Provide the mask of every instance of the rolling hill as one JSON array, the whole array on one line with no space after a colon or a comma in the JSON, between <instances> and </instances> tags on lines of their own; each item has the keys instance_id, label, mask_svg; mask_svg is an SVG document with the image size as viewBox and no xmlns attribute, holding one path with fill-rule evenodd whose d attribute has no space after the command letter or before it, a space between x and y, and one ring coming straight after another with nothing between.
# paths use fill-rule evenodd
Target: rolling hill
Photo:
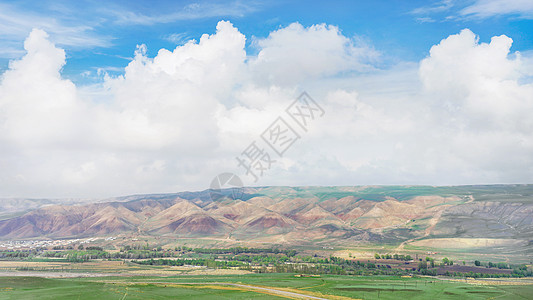
<instances>
[{"instance_id":1,"label":"rolling hill","mask_svg":"<svg viewBox=\"0 0 533 300\"><path fill-rule=\"evenodd\" d=\"M512 239L522 245L520 251L533 252L533 185L494 185L486 186L431 187L427 186L311 187L270 187L244 188L241 199L229 199L222 196L212 199L208 191L150 195L141 195L110 199L106 202L83 204L58 204L55 200L48 205L32 208L29 212L0 221L0 239L70 238L115 235L147 235L167 237L214 237L239 241L273 242L300 245L311 243L328 245L358 243L392 243L410 242L431 246L431 240L437 242L447 238L462 239ZM12 201L10 211L17 211Z\"/></svg>"}]
</instances>

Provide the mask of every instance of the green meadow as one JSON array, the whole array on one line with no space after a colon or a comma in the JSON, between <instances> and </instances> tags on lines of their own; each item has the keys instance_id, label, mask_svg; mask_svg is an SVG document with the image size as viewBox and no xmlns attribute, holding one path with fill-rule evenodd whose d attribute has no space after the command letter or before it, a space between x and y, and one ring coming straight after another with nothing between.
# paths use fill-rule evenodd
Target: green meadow
<instances>
[{"instance_id":1,"label":"green meadow","mask_svg":"<svg viewBox=\"0 0 533 300\"><path fill-rule=\"evenodd\" d=\"M261 299L295 298L252 289L255 286L277 289L328 299L455 299L531 299L533 292L533 285L481 285L424 277L417 278L387 277L326 276L314 278L298 278L291 274L251 274L247 275L221 276L130 277L69 278L9 277L0 277L0 299L165 299L169 298L192 299ZM242 284L242 286L223 285L225 283Z\"/></svg>"}]
</instances>

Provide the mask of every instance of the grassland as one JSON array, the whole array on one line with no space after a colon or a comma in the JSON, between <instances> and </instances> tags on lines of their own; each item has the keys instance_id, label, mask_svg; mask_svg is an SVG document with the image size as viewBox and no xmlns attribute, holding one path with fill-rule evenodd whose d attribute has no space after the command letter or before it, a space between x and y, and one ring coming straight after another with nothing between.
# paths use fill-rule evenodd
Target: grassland
<instances>
[{"instance_id":1,"label":"grassland","mask_svg":"<svg viewBox=\"0 0 533 300\"><path fill-rule=\"evenodd\" d=\"M416 196L444 196L442 197L472 195L476 201L495 201L519 203L530 203L533 196L533 185L529 184L517 184L515 185L474 185L452 186L366 186L344 187L268 187L260 188L253 194L247 195L250 197L257 196L282 197L304 197L315 196L322 200L352 196L359 197L367 200L380 201L384 201L389 197L393 197L401 201L410 199Z\"/></svg>"},{"instance_id":2,"label":"grassland","mask_svg":"<svg viewBox=\"0 0 533 300\"><path fill-rule=\"evenodd\" d=\"M370 256L375 254L368 249L364 252L346 251L337 251L325 262L326 258L295 256L296 251L284 250L272 255L279 250L237 248L232 250L224 249L201 249L156 250L146 246L149 250L133 249L115 254L140 256L149 254L156 258L152 260L147 257L140 259L91 259L81 262L58 257L16 257L0 261L0 299L164 299L169 298L192 299L276 299L280 298L303 299L464 299L528 299L533 293L533 278L464 278L469 275L439 277L422 276L419 272L397 269L404 267L416 267L416 261L375 260ZM234 267L217 269L215 261L220 263L224 259L234 263L239 256L250 259L250 270ZM166 257L163 261L178 261L187 258L190 263L185 265L159 264L159 257ZM363 262L357 265L349 264L340 258L345 256L348 260L356 256ZM75 253L87 255L88 251L61 250L56 253ZM210 263L203 265L193 265L194 260L207 259ZM312 266L323 266L318 275L314 275ZM364 275L332 275L339 271L348 274L359 272ZM288 273L273 273L278 268ZM163 256L177 253L178 257ZM401 274L385 276L381 273ZM89 250L95 253L105 252L98 250ZM300 271L288 271L290 267ZM399 276L409 273L413 276ZM470 267L462 265L458 269ZM281 264L293 260L293 263ZM151 260L154 264L145 264ZM303 272L298 274L290 272Z\"/></svg>"},{"instance_id":3,"label":"grassland","mask_svg":"<svg viewBox=\"0 0 533 300\"><path fill-rule=\"evenodd\" d=\"M165 298L198 299L261 299L298 298L294 295L290 296L276 293L282 291L304 295L300 298L313 297L329 299L446 299L485 299L489 298L506 299L527 299L533 295L533 285L484 285L429 278L377 277L327 276L316 278L303 277L298 278L291 274L251 274L247 275L213 276L136 277L65 278L57 279L30 277L0 277L0 299L161 299Z\"/></svg>"}]
</instances>

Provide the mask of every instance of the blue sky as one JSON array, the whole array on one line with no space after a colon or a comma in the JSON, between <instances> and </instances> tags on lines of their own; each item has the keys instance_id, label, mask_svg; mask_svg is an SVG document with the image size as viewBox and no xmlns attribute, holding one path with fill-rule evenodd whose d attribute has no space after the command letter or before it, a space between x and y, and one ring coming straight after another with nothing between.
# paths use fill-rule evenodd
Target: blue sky
<instances>
[{"instance_id":1,"label":"blue sky","mask_svg":"<svg viewBox=\"0 0 533 300\"><path fill-rule=\"evenodd\" d=\"M430 47L449 35L457 33L467 27L477 34L482 42L486 42L493 36L504 34L513 39L512 51L525 51L533 49L533 15L531 5L503 12L494 12L483 8L484 1L398 1L158 1L115 1L111 2L87 1L8 1L0 4L1 37L4 41L0 53L1 69L6 69L9 60L23 55L22 43L32 28L42 28L51 35L51 39L67 51L67 62L62 74L78 83L87 83L93 80L80 75L87 71L95 72L96 68L103 68L114 74L122 73L138 44L147 44L149 56L155 56L160 48L172 49L190 39L198 39L204 33L213 34L216 23L221 20L230 20L247 38L247 53L252 54L258 51L252 45L253 37L264 38L272 31L296 22L306 26L323 23L338 26L345 36L356 36L382 53L384 66L399 61L417 61L427 56Z\"/></svg>"},{"instance_id":2,"label":"blue sky","mask_svg":"<svg viewBox=\"0 0 533 300\"><path fill-rule=\"evenodd\" d=\"M365 185L369 184L448 185L533 182L533 0L405 1L381 1L2 1L0 10L0 197L100 197L206 189L217 174L228 172L238 174L246 185ZM261 136L272 122L285 115L286 109L304 90L314 98L325 114L297 134L302 137L281 155L271 154L275 162L255 180L236 160L253 142L267 152L270 148Z\"/></svg>"}]
</instances>

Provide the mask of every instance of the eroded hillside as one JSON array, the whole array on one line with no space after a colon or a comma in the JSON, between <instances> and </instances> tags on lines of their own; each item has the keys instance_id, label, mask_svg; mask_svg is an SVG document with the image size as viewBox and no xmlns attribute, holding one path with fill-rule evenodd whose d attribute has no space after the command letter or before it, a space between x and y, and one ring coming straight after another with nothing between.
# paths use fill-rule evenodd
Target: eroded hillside
<instances>
[{"instance_id":1,"label":"eroded hillside","mask_svg":"<svg viewBox=\"0 0 533 300\"><path fill-rule=\"evenodd\" d=\"M64 238L115 235L144 235L186 237L214 237L226 240L288 243L293 244L319 243L330 244L385 243L406 243L430 245L439 243L446 239L490 239L513 240L525 251L529 251L533 238L533 199L527 192L532 186L511 186L435 187L313 187L299 188L281 187L245 188L241 199L211 198L208 191L160 195L135 196L102 203L79 205L52 205L33 210L23 215L0 221L0 236L4 239L22 239L43 237L54 238Z\"/></svg>"}]
</instances>

